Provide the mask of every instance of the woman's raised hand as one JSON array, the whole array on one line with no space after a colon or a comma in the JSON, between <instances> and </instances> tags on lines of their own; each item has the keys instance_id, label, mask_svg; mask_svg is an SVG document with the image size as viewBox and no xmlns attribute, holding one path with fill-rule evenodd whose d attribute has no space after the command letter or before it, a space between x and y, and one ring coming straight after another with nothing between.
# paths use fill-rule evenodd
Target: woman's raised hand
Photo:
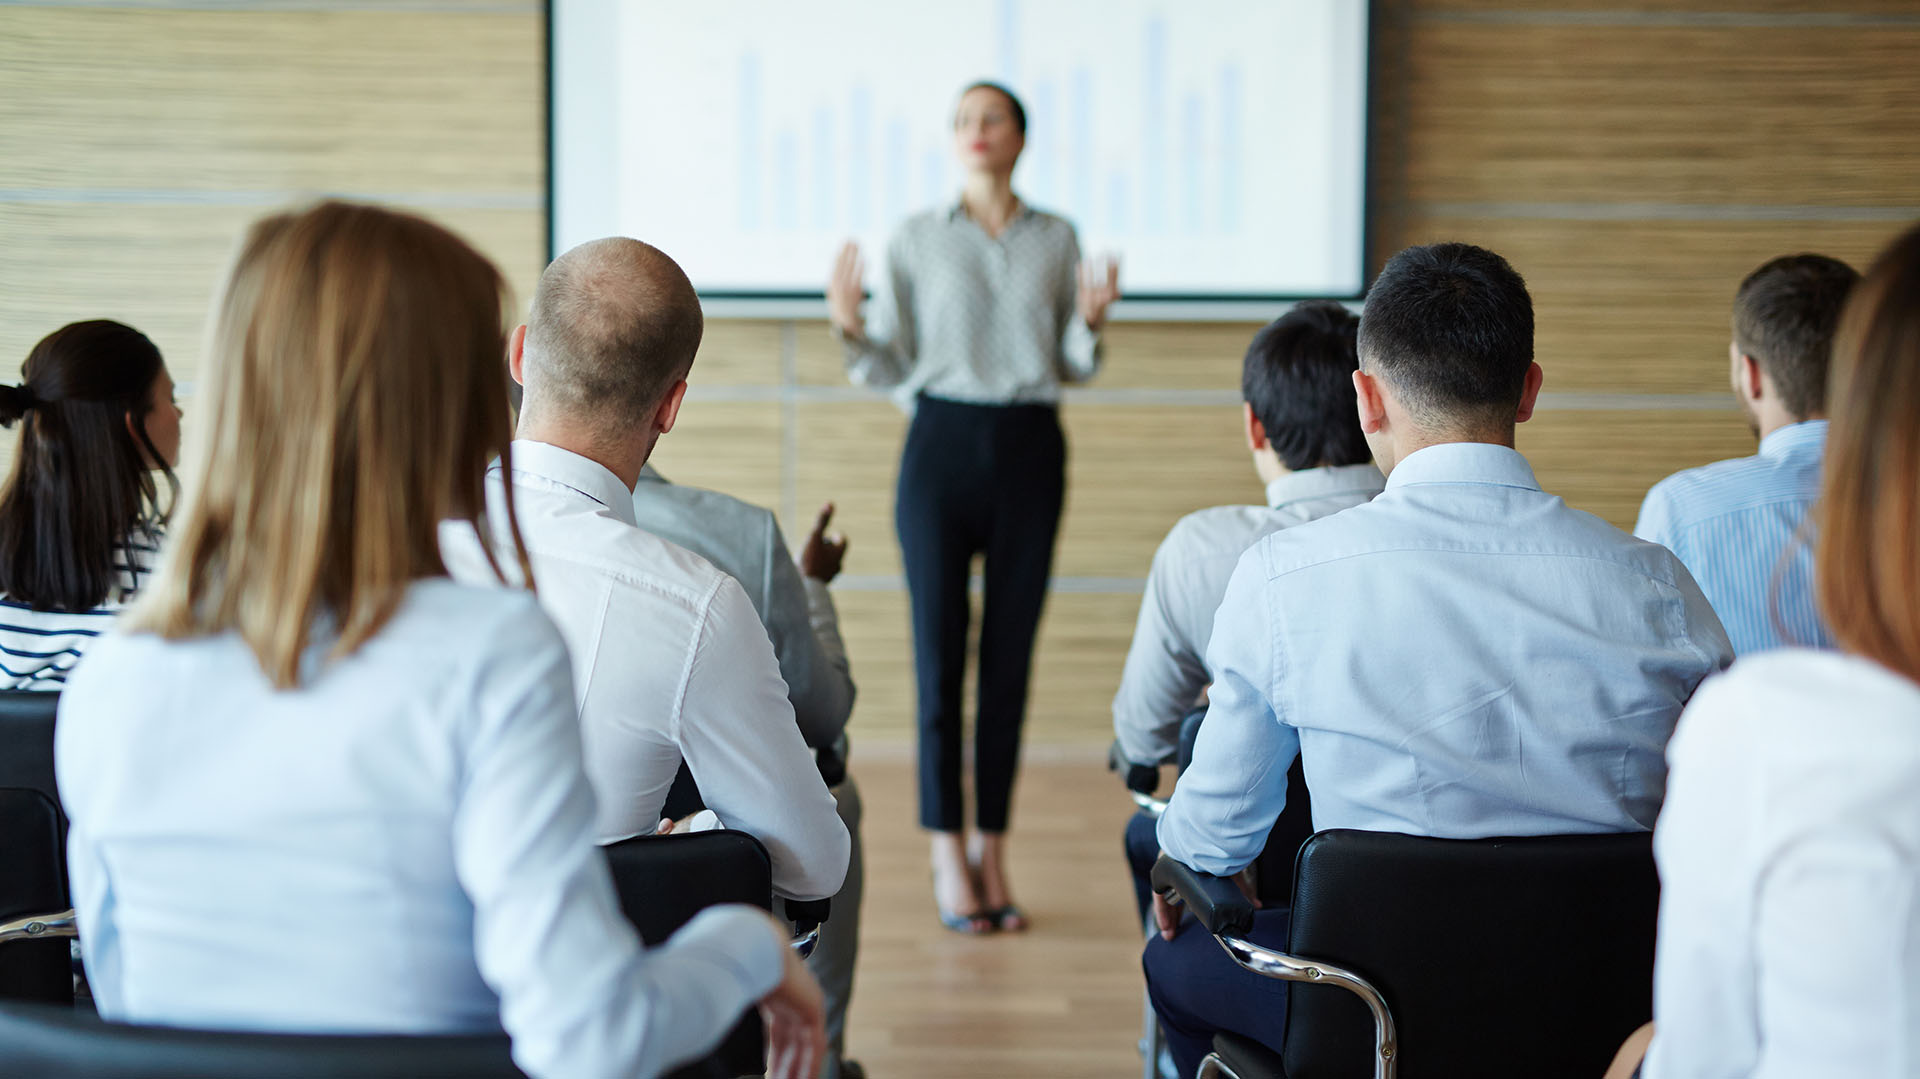
<instances>
[{"instance_id":1,"label":"woman's raised hand","mask_svg":"<svg viewBox=\"0 0 1920 1079\"><path fill-rule=\"evenodd\" d=\"M1090 329L1097 331L1102 327L1109 307L1120 295L1119 282L1119 262L1116 257L1108 256L1094 261L1082 261L1076 268L1077 308L1080 315Z\"/></svg>"},{"instance_id":2,"label":"woman's raised hand","mask_svg":"<svg viewBox=\"0 0 1920 1079\"><path fill-rule=\"evenodd\" d=\"M831 271L826 292L829 315L832 322L845 336L857 339L864 336L864 323L860 310L864 295L864 264L857 243L849 241L842 246Z\"/></svg>"}]
</instances>

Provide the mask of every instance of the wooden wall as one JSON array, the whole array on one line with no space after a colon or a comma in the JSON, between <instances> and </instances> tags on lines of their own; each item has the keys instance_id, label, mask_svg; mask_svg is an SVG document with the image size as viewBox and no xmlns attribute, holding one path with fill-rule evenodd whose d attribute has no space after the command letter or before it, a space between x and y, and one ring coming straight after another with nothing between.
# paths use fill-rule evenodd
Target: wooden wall
<instances>
[{"instance_id":1,"label":"wooden wall","mask_svg":"<svg viewBox=\"0 0 1920 1079\"><path fill-rule=\"evenodd\" d=\"M1670 471L1752 449L1724 386L1727 303L1741 275L1768 256L1810 249L1860 261L1920 210L1920 0L1614 0L1380 0L1374 102L1374 266L1404 244L1444 238L1478 242L1507 254L1533 287L1548 397L1521 440L1547 487L1626 527L1647 485ZM500 262L524 301L543 263L542 6L527 2L284 0L0 3L0 354L11 369L39 336L74 318L116 316L148 331L190 385L207 301L237 230L261 210L322 192L375 199L423 211L462 231ZM1039 654L1031 739L1101 745L1144 570L1159 536L1187 510L1261 495L1237 436L1237 367L1252 324L1116 324L1109 335L1107 372L1065 407L1072 456L1070 502ZM834 499L854 546L838 598L861 692L856 731L871 742L902 738L911 727L912 685L890 505L902 419L889 403L847 386L821 322L713 321L694 375L695 395L657 459L668 475L779 507L793 535L820 501Z\"/></svg>"}]
</instances>

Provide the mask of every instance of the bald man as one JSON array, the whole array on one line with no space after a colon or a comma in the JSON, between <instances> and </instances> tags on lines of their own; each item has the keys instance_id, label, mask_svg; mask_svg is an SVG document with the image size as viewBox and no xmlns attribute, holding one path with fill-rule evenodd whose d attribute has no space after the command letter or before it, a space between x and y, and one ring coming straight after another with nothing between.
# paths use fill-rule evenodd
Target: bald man
<instances>
[{"instance_id":1,"label":"bald man","mask_svg":"<svg viewBox=\"0 0 1920 1079\"><path fill-rule=\"evenodd\" d=\"M633 239L611 238L583 244L555 259L538 283L529 320L511 334L508 366L525 393L510 459L492 468L489 491L496 530L504 526L503 495L510 484L541 604L560 629L571 654L586 768L599 803L599 840L604 843L654 831L668 789L683 759L709 807L725 825L757 836L771 855L775 892L799 900L836 895L848 866L850 839L797 725L768 635L741 585L704 559L635 526L633 490L658 439L674 428L704 324L696 293L680 268L661 251ZM451 571L462 580L485 582L492 573L470 530L447 529L441 543Z\"/></svg>"}]
</instances>

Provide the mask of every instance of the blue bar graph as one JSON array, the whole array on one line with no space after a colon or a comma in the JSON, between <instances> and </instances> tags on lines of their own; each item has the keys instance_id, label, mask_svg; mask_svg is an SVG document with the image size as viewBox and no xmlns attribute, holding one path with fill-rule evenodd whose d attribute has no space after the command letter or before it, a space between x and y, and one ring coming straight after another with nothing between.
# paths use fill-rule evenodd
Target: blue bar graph
<instances>
[{"instance_id":1,"label":"blue bar graph","mask_svg":"<svg viewBox=\"0 0 1920 1079\"><path fill-rule=\"evenodd\" d=\"M799 225L799 200L800 186L798 137L791 131L781 131L775 139L773 177L775 210L774 221L777 228L791 231Z\"/></svg>"},{"instance_id":2,"label":"blue bar graph","mask_svg":"<svg viewBox=\"0 0 1920 1079\"><path fill-rule=\"evenodd\" d=\"M872 94L864 84L853 88L848 106L847 191L849 202L847 219L854 231L863 231L873 226L874 194L871 177L873 172L872 117Z\"/></svg>"},{"instance_id":3,"label":"blue bar graph","mask_svg":"<svg viewBox=\"0 0 1920 1079\"><path fill-rule=\"evenodd\" d=\"M1231 235L1243 227L1245 80L1240 64L1227 55L1195 72L1192 57L1181 52L1180 20L1167 9L1151 11L1138 26L1137 94L1118 102L1097 96L1109 74L1099 61L1035 50L1022 57L1023 0L994 0L989 38L998 77L1027 92L1029 140L1018 183L1024 197L1097 226L1116 241L1130 236ZM738 61L739 216L742 229L870 234L920 208L948 204L954 176L946 130L876 94L863 75L836 101L778 102L759 53L747 52ZM1111 116L1103 129L1100 110L1117 107L1133 113L1124 118L1129 142L1116 144Z\"/></svg>"},{"instance_id":4,"label":"blue bar graph","mask_svg":"<svg viewBox=\"0 0 1920 1079\"><path fill-rule=\"evenodd\" d=\"M1241 110L1242 81L1239 66L1230 64L1223 67L1220 74L1220 100L1218 108L1220 131L1219 168L1219 191L1220 227L1227 234L1239 230L1242 189L1243 152L1241 142L1242 125Z\"/></svg>"},{"instance_id":5,"label":"blue bar graph","mask_svg":"<svg viewBox=\"0 0 1920 1079\"><path fill-rule=\"evenodd\" d=\"M1142 202L1145 230L1151 235L1165 232L1168 196L1166 142L1167 120L1166 112L1167 92L1166 21L1156 14L1145 22L1141 76L1142 98L1140 120L1144 189Z\"/></svg>"},{"instance_id":6,"label":"blue bar graph","mask_svg":"<svg viewBox=\"0 0 1920 1079\"><path fill-rule=\"evenodd\" d=\"M761 142L761 105L762 97L759 57L750 53L741 56L738 69L740 169L738 179L740 227L753 232L761 227L761 183L762 169L759 153Z\"/></svg>"}]
</instances>

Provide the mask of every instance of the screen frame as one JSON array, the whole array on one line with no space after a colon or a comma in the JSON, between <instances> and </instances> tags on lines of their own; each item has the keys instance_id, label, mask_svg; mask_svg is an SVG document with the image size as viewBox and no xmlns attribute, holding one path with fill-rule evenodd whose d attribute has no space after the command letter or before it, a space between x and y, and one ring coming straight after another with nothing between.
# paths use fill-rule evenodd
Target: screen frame
<instances>
[{"instance_id":1,"label":"screen frame","mask_svg":"<svg viewBox=\"0 0 1920 1079\"><path fill-rule=\"evenodd\" d=\"M1110 321L1267 321L1282 309L1308 299L1330 299L1356 303L1364 297L1375 273L1370 261L1376 228L1373 192L1375 166L1376 102L1380 72L1379 0L1367 0L1365 41L1362 49L1367 68L1361 83L1361 129L1359 263L1359 291L1339 294L1301 293L1126 293L1109 310ZM827 313L824 286L819 290L698 290L704 311L712 318L826 319ZM545 162L544 171L545 261L549 263L557 256L555 180L557 153L554 79L556 6L561 0L543 0Z\"/></svg>"}]
</instances>

